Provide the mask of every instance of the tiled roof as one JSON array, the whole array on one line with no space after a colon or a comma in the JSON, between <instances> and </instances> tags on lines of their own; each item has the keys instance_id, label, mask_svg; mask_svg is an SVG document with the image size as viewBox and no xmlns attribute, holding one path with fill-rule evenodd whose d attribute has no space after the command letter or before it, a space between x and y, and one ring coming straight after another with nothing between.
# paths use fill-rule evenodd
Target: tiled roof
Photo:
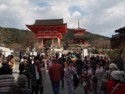
<instances>
[{"instance_id":1,"label":"tiled roof","mask_svg":"<svg viewBox=\"0 0 125 94\"><path fill-rule=\"evenodd\" d=\"M45 20L36 20L34 24L33 25L37 26L44 25L42 26L55 25L63 25L64 23L63 24L63 19L49 19Z\"/></svg>"},{"instance_id":2,"label":"tiled roof","mask_svg":"<svg viewBox=\"0 0 125 94\"><path fill-rule=\"evenodd\" d=\"M114 31L117 32L125 32L125 27L121 27L123 28L120 28Z\"/></svg>"},{"instance_id":3,"label":"tiled roof","mask_svg":"<svg viewBox=\"0 0 125 94\"><path fill-rule=\"evenodd\" d=\"M88 35L74 35L74 38L77 39L89 39L92 38Z\"/></svg>"},{"instance_id":4,"label":"tiled roof","mask_svg":"<svg viewBox=\"0 0 125 94\"><path fill-rule=\"evenodd\" d=\"M81 30L85 31L86 30L80 27L73 29L76 30Z\"/></svg>"}]
</instances>

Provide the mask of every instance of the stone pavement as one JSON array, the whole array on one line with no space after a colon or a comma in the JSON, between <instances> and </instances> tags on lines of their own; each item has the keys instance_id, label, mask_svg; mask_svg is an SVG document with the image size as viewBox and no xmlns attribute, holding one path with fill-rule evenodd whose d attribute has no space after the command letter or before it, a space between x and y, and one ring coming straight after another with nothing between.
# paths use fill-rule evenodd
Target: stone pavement
<instances>
[{"instance_id":1,"label":"stone pavement","mask_svg":"<svg viewBox=\"0 0 125 94\"><path fill-rule=\"evenodd\" d=\"M53 94L53 93L50 80L49 78L48 71L46 71L46 78L44 88L44 93L42 94ZM84 91L82 85L79 85L75 91L75 94L84 94ZM15 80L17 80L18 74L19 73L18 66L19 65L17 62L16 66L13 71L13 74L15 78ZM60 94L69 94L67 93L67 89L66 82L64 88L65 89L61 89L60 87Z\"/></svg>"}]
</instances>

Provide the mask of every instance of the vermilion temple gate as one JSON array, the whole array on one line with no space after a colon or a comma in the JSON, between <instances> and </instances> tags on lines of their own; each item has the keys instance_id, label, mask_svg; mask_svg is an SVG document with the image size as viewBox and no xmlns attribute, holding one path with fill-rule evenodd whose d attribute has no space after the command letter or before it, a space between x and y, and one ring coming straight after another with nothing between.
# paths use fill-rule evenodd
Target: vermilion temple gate
<instances>
[{"instance_id":1,"label":"vermilion temple gate","mask_svg":"<svg viewBox=\"0 0 125 94\"><path fill-rule=\"evenodd\" d=\"M34 24L32 25L26 25L31 31L35 33L35 37L37 38L37 43L40 47L44 47L42 46L46 45L46 40L51 40L52 42L52 46L54 43L54 39L57 39L58 43L58 46L60 46L61 39L63 38L62 35L63 34L67 33L67 24L65 23L63 23L63 19L51 19L49 20L36 20Z\"/></svg>"}]
</instances>

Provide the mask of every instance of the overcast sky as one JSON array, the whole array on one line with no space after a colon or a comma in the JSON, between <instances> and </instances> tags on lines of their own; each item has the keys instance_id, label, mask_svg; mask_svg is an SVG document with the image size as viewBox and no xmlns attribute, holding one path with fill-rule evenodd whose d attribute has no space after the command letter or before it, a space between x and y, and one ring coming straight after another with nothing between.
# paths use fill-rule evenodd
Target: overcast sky
<instances>
[{"instance_id":1,"label":"overcast sky","mask_svg":"<svg viewBox=\"0 0 125 94\"><path fill-rule=\"evenodd\" d=\"M21 29L27 29L26 24L28 24L30 25L34 23L36 19L57 19L62 18L64 19L64 23L67 23L67 27L70 28L77 28L78 26L78 20L79 18L80 26L81 28L85 29L90 32L110 37L114 34L115 34L115 30L125 26L125 0L0 0L0 26L5 27L9 27Z\"/></svg>"}]
</instances>

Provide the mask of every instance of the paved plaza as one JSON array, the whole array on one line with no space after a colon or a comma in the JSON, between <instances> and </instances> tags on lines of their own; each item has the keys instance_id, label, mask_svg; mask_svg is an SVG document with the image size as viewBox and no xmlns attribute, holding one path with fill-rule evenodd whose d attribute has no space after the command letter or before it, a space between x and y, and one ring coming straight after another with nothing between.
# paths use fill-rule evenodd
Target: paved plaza
<instances>
[{"instance_id":1,"label":"paved plaza","mask_svg":"<svg viewBox=\"0 0 125 94\"><path fill-rule=\"evenodd\" d=\"M46 78L44 88L44 93L42 94L53 94L53 92L51 86L50 80L49 77L47 69L46 72ZM79 85L75 91L75 94L84 94L84 91L82 85ZM13 71L13 74L15 78L16 81L19 73L18 66L19 65L17 62L16 66ZM60 94L68 94L67 91L66 82L65 85L64 89L61 89L60 87Z\"/></svg>"}]
</instances>

